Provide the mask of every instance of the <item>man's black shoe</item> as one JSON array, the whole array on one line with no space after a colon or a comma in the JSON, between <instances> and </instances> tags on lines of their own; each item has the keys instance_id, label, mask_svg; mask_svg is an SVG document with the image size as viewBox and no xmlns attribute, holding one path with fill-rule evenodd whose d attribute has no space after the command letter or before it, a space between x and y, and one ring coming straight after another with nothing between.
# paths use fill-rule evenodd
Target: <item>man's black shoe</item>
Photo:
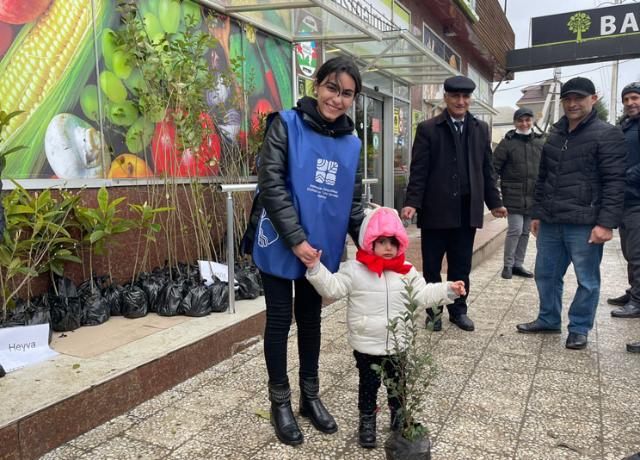
<instances>
[{"instance_id":1,"label":"man's black shoe","mask_svg":"<svg viewBox=\"0 0 640 460\"><path fill-rule=\"evenodd\" d=\"M461 314L454 317L450 317L450 321L461 329L467 331L474 331L475 327L473 321L465 314Z\"/></svg>"},{"instance_id":2,"label":"man's black shoe","mask_svg":"<svg viewBox=\"0 0 640 460\"><path fill-rule=\"evenodd\" d=\"M587 344L587 334L582 334L571 332L569 332L566 342L566 348L578 350L586 348Z\"/></svg>"},{"instance_id":3,"label":"man's black shoe","mask_svg":"<svg viewBox=\"0 0 640 460\"><path fill-rule=\"evenodd\" d=\"M535 320L528 323L521 323L516 326L518 332L525 333L561 333L561 327L556 328L550 327L545 324L539 320Z\"/></svg>"},{"instance_id":4,"label":"man's black shoe","mask_svg":"<svg viewBox=\"0 0 640 460\"><path fill-rule=\"evenodd\" d=\"M621 460L640 460L640 452L637 453L627 457Z\"/></svg>"},{"instance_id":5,"label":"man's black shoe","mask_svg":"<svg viewBox=\"0 0 640 460\"><path fill-rule=\"evenodd\" d=\"M627 351L631 353L640 353L640 341L635 341L637 342L632 342L627 344L626 347Z\"/></svg>"},{"instance_id":6,"label":"man's black shoe","mask_svg":"<svg viewBox=\"0 0 640 460\"><path fill-rule=\"evenodd\" d=\"M611 311L611 316L619 318L640 318L640 307L638 307L629 303L622 307L618 309Z\"/></svg>"},{"instance_id":7,"label":"man's black shoe","mask_svg":"<svg viewBox=\"0 0 640 460\"><path fill-rule=\"evenodd\" d=\"M618 306L623 306L629 303L630 299L630 294L626 293L618 297L612 298L607 299L607 303L611 305Z\"/></svg>"},{"instance_id":8,"label":"man's black shoe","mask_svg":"<svg viewBox=\"0 0 640 460\"><path fill-rule=\"evenodd\" d=\"M438 332L442 330L442 321L440 318L434 321L433 320L430 316L427 316L426 323L426 328L428 329L432 328L433 332Z\"/></svg>"},{"instance_id":9,"label":"man's black shoe","mask_svg":"<svg viewBox=\"0 0 640 460\"><path fill-rule=\"evenodd\" d=\"M526 268L514 266L512 269L512 273L514 276L518 276L526 278L533 278L534 274L530 271L525 269Z\"/></svg>"},{"instance_id":10,"label":"man's black shoe","mask_svg":"<svg viewBox=\"0 0 640 460\"><path fill-rule=\"evenodd\" d=\"M502 271L501 276L504 279L511 279L513 274L513 270L512 267L504 266Z\"/></svg>"}]
</instances>

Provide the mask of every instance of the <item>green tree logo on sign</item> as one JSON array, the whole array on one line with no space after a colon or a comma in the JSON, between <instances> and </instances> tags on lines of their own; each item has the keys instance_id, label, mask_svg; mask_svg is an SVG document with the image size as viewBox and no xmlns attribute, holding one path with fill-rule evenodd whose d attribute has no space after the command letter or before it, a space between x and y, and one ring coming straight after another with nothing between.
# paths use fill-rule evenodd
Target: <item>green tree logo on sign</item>
<instances>
[{"instance_id":1,"label":"green tree logo on sign","mask_svg":"<svg viewBox=\"0 0 640 460\"><path fill-rule=\"evenodd\" d=\"M571 16L567 24L570 31L577 34L576 42L581 43L582 41L582 33L583 33L589 30L591 23L591 19L587 13L579 12Z\"/></svg>"}]
</instances>

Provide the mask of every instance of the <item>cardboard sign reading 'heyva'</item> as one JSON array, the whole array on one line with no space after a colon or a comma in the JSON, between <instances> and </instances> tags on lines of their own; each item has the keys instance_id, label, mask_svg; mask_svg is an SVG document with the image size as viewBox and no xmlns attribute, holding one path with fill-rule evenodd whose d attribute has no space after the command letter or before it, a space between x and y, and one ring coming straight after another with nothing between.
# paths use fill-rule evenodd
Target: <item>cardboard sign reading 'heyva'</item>
<instances>
[{"instance_id":1,"label":"cardboard sign reading 'heyva'","mask_svg":"<svg viewBox=\"0 0 640 460\"><path fill-rule=\"evenodd\" d=\"M49 330L49 324L40 324L42 325L20 326L0 329L0 365L8 372L46 360L54 356L58 355L58 353L50 349L48 344Z\"/></svg>"}]
</instances>

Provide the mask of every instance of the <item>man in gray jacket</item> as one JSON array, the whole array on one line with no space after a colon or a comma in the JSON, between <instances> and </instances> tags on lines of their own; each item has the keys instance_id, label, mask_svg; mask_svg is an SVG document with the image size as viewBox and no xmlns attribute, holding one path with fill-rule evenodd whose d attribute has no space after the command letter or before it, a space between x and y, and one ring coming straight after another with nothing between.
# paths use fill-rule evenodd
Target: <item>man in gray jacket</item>
<instances>
[{"instance_id":1,"label":"man in gray jacket","mask_svg":"<svg viewBox=\"0 0 640 460\"><path fill-rule=\"evenodd\" d=\"M535 268L535 278L540 300L538 317L532 322L517 325L518 332L527 333L560 332L562 307L563 279L569 264L573 264L578 286L569 310L569 321L566 347L570 349L584 349L587 345L587 336L593 325L599 298L601 280L599 268L603 252L603 243L612 239L612 229L618 227L622 219L628 146L621 130L599 119L593 106L598 99L593 83L584 77L575 77L562 85L561 98L565 115L554 126L543 149L532 214L532 232L537 238L537 252Z\"/></svg>"},{"instance_id":2,"label":"man in gray jacket","mask_svg":"<svg viewBox=\"0 0 640 460\"><path fill-rule=\"evenodd\" d=\"M508 228L504 248L504 267L501 276L506 279L511 279L513 275L532 279L533 273L523 267L524 260L529 238L531 218L531 210L543 143L542 135L533 132L533 110L523 107L514 112L514 129L506 133L505 137L496 148L493 155L493 165L497 175L499 176L503 202L508 212Z\"/></svg>"}]
</instances>

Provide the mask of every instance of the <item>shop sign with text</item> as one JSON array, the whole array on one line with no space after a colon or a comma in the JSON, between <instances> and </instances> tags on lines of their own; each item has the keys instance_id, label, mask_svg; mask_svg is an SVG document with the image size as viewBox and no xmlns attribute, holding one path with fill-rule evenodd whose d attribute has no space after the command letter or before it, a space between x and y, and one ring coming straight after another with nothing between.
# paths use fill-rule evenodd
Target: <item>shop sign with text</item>
<instances>
[{"instance_id":1,"label":"shop sign with text","mask_svg":"<svg viewBox=\"0 0 640 460\"><path fill-rule=\"evenodd\" d=\"M572 43L586 43L598 40L623 39L631 36L640 34L640 3L633 3L604 8L585 10L547 16L532 18L532 47Z\"/></svg>"}]
</instances>

